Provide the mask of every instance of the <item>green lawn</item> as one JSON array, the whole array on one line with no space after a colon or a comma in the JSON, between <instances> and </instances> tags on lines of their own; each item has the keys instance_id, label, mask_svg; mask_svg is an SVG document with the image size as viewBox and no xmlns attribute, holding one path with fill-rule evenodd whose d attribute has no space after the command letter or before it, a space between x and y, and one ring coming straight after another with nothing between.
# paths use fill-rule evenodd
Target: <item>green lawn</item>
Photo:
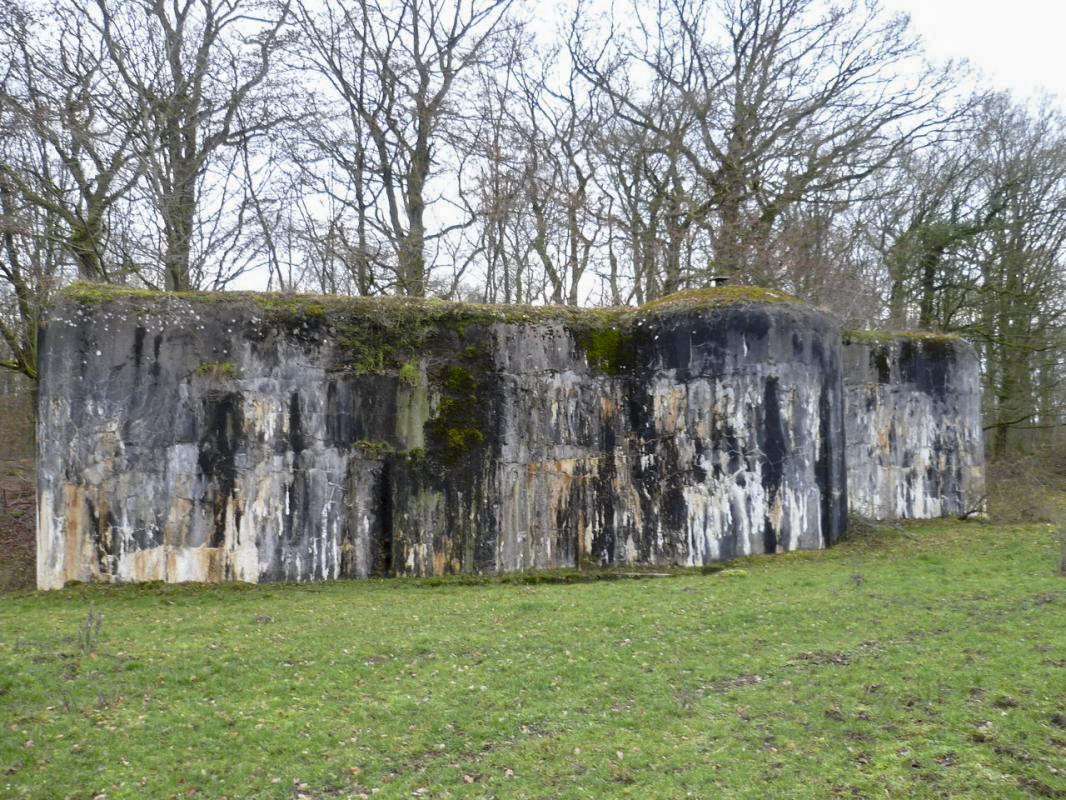
<instances>
[{"instance_id":1,"label":"green lawn","mask_svg":"<svg viewBox=\"0 0 1066 800\"><path fill-rule=\"evenodd\" d=\"M751 559L724 573L569 584L432 585L415 581L370 581L312 585L95 587L0 596L0 797L81 798L586 797L946 797L955 798L1066 797L1066 578L1056 575L1060 545L1051 526L939 522L870 534L825 552Z\"/></svg>"}]
</instances>

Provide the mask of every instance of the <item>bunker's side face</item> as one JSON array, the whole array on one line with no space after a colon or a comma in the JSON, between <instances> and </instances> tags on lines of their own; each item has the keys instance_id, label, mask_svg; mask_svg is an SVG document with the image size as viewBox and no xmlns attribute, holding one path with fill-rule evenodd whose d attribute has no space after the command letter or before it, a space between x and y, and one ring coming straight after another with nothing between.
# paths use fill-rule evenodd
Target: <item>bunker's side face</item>
<instances>
[{"instance_id":1,"label":"bunker's side face","mask_svg":"<svg viewBox=\"0 0 1066 800\"><path fill-rule=\"evenodd\" d=\"M936 335L845 333L843 350L849 504L854 511L871 518L925 518L982 511L984 501L984 449L981 422L980 376L977 358L971 346L957 337Z\"/></svg>"},{"instance_id":2,"label":"bunker's side face","mask_svg":"<svg viewBox=\"0 0 1066 800\"><path fill-rule=\"evenodd\" d=\"M66 295L46 326L41 347L38 584L49 589L70 580L296 580L631 563L697 565L742 554L825 546L842 532L846 520L843 421L838 329L827 316L774 294L713 292L635 313L250 295L179 296L80 289Z\"/></svg>"}]
</instances>

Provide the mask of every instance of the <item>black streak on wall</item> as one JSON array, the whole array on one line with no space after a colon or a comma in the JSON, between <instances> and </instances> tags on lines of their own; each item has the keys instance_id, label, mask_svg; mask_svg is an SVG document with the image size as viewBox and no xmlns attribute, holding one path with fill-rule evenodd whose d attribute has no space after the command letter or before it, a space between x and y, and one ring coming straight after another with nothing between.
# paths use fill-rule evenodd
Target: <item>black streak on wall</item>
<instances>
[{"instance_id":1,"label":"black streak on wall","mask_svg":"<svg viewBox=\"0 0 1066 800\"><path fill-rule=\"evenodd\" d=\"M208 494L213 505L214 527L208 546L217 548L223 544L227 511L230 503L234 501L237 475L235 459L243 432L243 423L240 393L227 392L218 394L208 394L203 399L203 418L206 426L200 439L198 464L201 474L211 487Z\"/></svg>"}]
</instances>

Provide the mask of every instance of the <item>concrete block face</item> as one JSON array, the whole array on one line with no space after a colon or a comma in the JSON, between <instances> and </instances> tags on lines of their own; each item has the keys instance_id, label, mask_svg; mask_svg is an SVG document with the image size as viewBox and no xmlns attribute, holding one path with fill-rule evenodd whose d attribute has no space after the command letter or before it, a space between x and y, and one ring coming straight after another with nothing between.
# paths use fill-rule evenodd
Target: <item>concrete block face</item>
<instances>
[{"instance_id":1,"label":"concrete block face","mask_svg":"<svg viewBox=\"0 0 1066 800\"><path fill-rule=\"evenodd\" d=\"M70 581L296 581L599 565L699 565L740 555L827 546L845 530L847 503L839 330L828 316L797 303L751 301L621 312L469 306L423 301L282 298L268 295L159 295L137 292L76 290L65 295L42 330L40 350L38 584L51 589Z\"/></svg>"},{"instance_id":2,"label":"concrete block face","mask_svg":"<svg viewBox=\"0 0 1066 800\"><path fill-rule=\"evenodd\" d=\"M981 386L978 360L972 346L957 337L929 335L882 335L863 333L843 336L844 381L849 503L852 511L873 519L924 518L964 514L984 510L984 448L981 413Z\"/></svg>"}]
</instances>

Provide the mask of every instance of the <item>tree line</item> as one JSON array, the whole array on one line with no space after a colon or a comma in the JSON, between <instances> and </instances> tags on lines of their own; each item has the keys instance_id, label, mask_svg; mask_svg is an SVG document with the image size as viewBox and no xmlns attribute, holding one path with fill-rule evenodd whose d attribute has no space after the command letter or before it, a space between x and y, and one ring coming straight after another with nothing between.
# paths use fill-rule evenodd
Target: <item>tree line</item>
<instances>
[{"instance_id":1,"label":"tree line","mask_svg":"<svg viewBox=\"0 0 1066 800\"><path fill-rule=\"evenodd\" d=\"M962 332L978 346L984 368L989 442L1000 454L1066 425L1063 357L1066 347L1066 121L1055 105L987 91L960 65L930 63L906 18L861 0L630 0L612 5L576 0L552 8L516 0L6 0L0 6L0 357L3 367L36 376L36 324L57 288L75 278L176 290L248 287L350 294L431 295L484 302L634 305L723 278L784 289L835 311L849 326Z\"/></svg>"}]
</instances>

